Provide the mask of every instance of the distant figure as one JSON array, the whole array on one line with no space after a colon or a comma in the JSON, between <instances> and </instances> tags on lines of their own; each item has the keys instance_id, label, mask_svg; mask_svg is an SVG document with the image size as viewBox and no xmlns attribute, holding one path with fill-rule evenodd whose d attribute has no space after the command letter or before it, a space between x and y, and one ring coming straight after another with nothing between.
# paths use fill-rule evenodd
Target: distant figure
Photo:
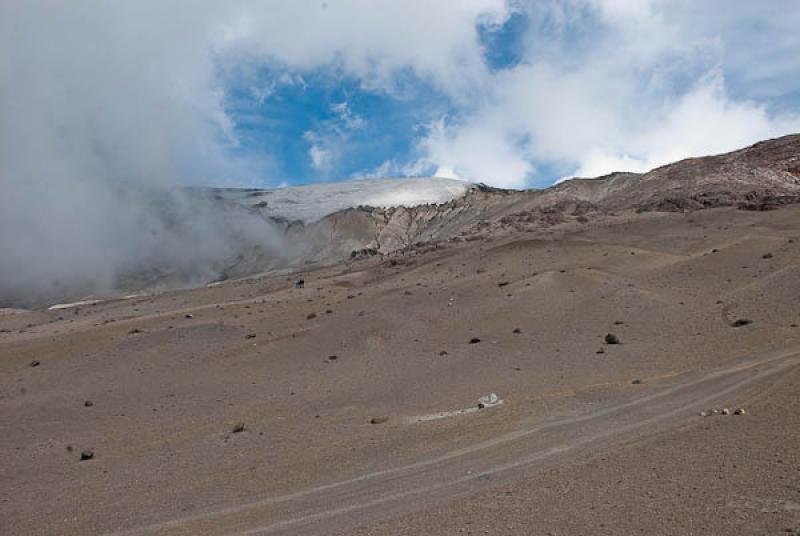
<instances>
[{"instance_id":1,"label":"distant figure","mask_svg":"<svg viewBox=\"0 0 800 536\"><path fill-rule=\"evenodd\" d=\"M298 279L294 284L294 288L304 288L304 283L305 283L303 279Z\"/></svg>"}]
</instances>

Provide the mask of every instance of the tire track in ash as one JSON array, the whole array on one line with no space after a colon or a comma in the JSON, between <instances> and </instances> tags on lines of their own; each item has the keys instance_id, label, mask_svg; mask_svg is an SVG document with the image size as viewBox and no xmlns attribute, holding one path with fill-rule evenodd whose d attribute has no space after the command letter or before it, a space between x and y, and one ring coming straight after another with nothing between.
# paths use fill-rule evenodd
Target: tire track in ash
<instances>
[{"instance_id":1,"label":"tire track in ash","mask_svg":"<svg viewBox=\"0 0 800 536\"><path fill-rule=\"evenodd\" d=\"M733 393L768 380L800 364L800 348L791 348L671 385L635 399L585 414L547 421L438 456L407 465L370 472L358 477L284 495L262 498L212 511L112 533L106 536L136 536L166 534L232 534L243 536L282 534L315 534L334 529L343 529L370 519L413 510L454 499L498 484L501 480L511 478L523 471L556 465L567 456L650 431L655 427L696 412Z\"/></svg>"}]
</instances>

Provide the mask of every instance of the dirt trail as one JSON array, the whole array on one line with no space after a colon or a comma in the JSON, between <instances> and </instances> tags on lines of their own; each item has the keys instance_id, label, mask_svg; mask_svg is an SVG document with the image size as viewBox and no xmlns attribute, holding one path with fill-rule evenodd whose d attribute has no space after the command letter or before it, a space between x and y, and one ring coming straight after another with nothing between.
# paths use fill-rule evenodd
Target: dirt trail
<instances>
[{"instance_id":1,"label":"dirt trail","mask_svg":"<svg viewBox=\"0 0 800 536\"><path fill-rule=\"evenodd\" d=\"M317 534L323 531L340 530L375 519L458 498L485 488L496 486L505 479L556 465L589 448L606 447L679 424L711 405L722 402L732 394L763 385L800 364L800 346L739 362L735 365L701 375L675 379L671 384L624 402L580 415L553 419L430 459L399 467L377 470L349 480L331 483L287 495L264 498L185 518L120 532L107 533L107 536L137 536L165 534L234 534L245 536L268 534Z\"/></svg>"}]
</instances>

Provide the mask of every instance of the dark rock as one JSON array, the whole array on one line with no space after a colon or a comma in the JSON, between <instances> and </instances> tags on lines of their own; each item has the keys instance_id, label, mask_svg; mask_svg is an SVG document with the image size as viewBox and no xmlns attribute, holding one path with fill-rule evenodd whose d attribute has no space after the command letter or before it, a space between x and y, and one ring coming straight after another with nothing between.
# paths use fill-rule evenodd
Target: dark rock
<instances>
[{"instance_id":1,"label":"dark rock","mask_svg":"<svg viewBox=\"0 0 800 536\"><path fill-rule=\"evenodd\" d=\"M498 282L498 287L504 287L510 284L508 281Z\"/></svg>"},{"instance_id":2,"label":"dark rock","mask_svg":"<svg viewBox=\"0 0 800 536\"><path fill-rule=\"evenodd\" d=\"M773 258L773 254L771 253L767 253L763 255L762 254L762 259L769 259Z\"/></svg>"},{"instance_id":3,"label":"dark rock","mask_svg":"<svg viewBox=\"0 0 800 536\"><path fill-rule=\"evenodd\" d=\"M241 423L236 423L232 429L232 433L240 433L244 431L245 427L244 423L239 422Z\"/></svg>"},{"instance_id":4,"label":"dark rock","mask_svg":"<svg viewBox=\"0 0 800 536\"><path fill-rule=\"evenodd\" d=\"M92 407L94 405L92 401L91 400L87 400L84 402L84 406L87 407Z\"/></svg>"},{"instance_id":5,"label":"dark rock","mask_svg":"<svg viewBox=\"0 0 800 536\"><path fill-rule=\"evenodd\" d=\"M304 288L304 285L305 283L303 279L297 279L294 284L294 288Z\"/></svg>"},{"instance_id":6,"label":"dark rock","mask_svg":"<svg viewBox=\"0 0 800 536\"><path fill-rule=\"evenodd\" d=\"M604 354L605 352L604 348L600 347L602 348L599 348L596 352L596 354Z\"/></svg>"},{"instance_id":7,"label":"dark rock","mask_svg":"<svg viewBox=\"0 0 800 536\"><path fill-rule=\"evenodd\" d=\"M443 350L439 352L440 357L441 356L445 356L448 355L448 352L445 350Z\"/></svg>"},{"instance_id":8,"label":"dark rock","mask_svg":"<svg viewBox=\"0 0 800 536\"><path fill-rule=\"evenodd\" d=\"M314 312L310 313L309 313L306 318L309 320L314 319L317 317L316 313L312 313Z\"/></svg>"},{"instance_id":9,"label":"dark rock","mask_svg":"<svg viewBox=\"0 0 800 536\"><path fill-rule=\"evenodd\" d=\"M142 330L138 329L139 328L135 328L128 331L128 335L133 335L142 333Z\"/></svg>"},{"instance_id":10,"label":"dark rock","mask_svg":"<svg viewBox=\"0 0 800 536\"><path fill-rule=\"evenodd\" d=\"M246 339L251 339L256 338L257 335L255 333L251 333L246 335Z\"/></svg>"},{"instance_id":11,"label":"dark rock","mask_svg":"<svg viewBox=\"0 0 800 536\"><path fill-rule=\"evenodd\" d=\"M639 379L635 379L630 382L634 385L639 385L644 383L643 380Z\"/></svg>"},{"instance_id":12,"label":"dark rock","mask_svg":"<svg viewBox=\"0 0 800 536\"><path fill-rule=\"evenodd\" d=\"M93 459L94 457L94 452L91 450L85 450L81 452L80 457L80 461L84 461Z\"/></svg>"},{"instance_id":13,"label":"dark rock","mask_svg":"<svg viewBox=\"0 0 800 536\"><path fill-rule=\"evenodd\" d=\"M376 425L381 424L388 422L389 418L387 417L374 417L370 419L370 424Z\"/></svg>"},{"instance_id":14,"label":"dark rock","mask_svg":"<svg viewBox=\"0 0 800 536\"><path fill-rule=\"evenodd\" d=\"M606 344L613 345L621 344L620 340L616 335L612 333L608 333L605 337L604 339Z\"/></svg>"},{"instance_id":15,"label":"dark rock","mask_svg":"<svg viewBox=\"0 0 800 536\"><path fill-rule=\"evenodd\" d=\"M519 328L515 328L512 333L519 334L521 333L521 329Z\"/></svg>"},{"instance_id":16,"label":"dark rock","mask_svg":"<svg viewBox=\"0 0 800 536\"><path fill-rule=\"evenodd\" d=\"M338 356L336 355L329 355L327 359L333 361L338 359Z\"/></svg>"},{"instance_id":17,"label":"dark rock","mask_svg":"<svg viewBox=\"0 0 800 536\"><path fill-rule=\"evenodd\" d=\"M476 344L481 342L481 339L477 337L474 337L470 339L469 344Z\"/></svg>"},{"instance_id":18,"label":"dark rock","mask_svg":"<svg viewBox=\"0 0 800 536\"><path fill-rule=\"evenodd\" d=\"M30 368L31 367L36 367L40 365L40 363L38 360L34 360L29 363Z\"/></svg>"},{"instance_id":19,"label":"dark rock","mask_svg":"<svg viewBox=\"0 0 800 536\"><path fill-rule=\"evenodd\" d=\"M730 325L733 327L739 327L746 326L753 323L753 321L749 319L737 319Z\"/></svg>"},{"instance_id":20,"label":"dark rock","mask_svg":"<svg viewBox=\"0 0 800 536\"><path fill-rule=\"evenodd\" d=\"M186 314L184 318L189 319L193 319L194 317L194 315L192 314Z\"/></svg>"}]
</instances>

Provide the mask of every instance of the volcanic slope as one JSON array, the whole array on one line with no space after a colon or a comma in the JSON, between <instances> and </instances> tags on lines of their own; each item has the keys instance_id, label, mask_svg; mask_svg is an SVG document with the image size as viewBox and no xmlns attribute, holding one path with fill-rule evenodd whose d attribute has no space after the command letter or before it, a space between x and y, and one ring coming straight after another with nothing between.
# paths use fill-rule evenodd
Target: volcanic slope
<instances>
[{"instance_id":1,"label":"volcanic slope","mask_svg":"<svg viewBox=\"0 0 800 536\"><path fill-rule=\"evenodd\" d=\"M799 401L798 397L800 206L758 212L729 206L691 212L627 212L521 232L494 233L477 230L464 238L295 273L255 276L200 288L49 310L0 314L0 531L5 534L441 534L685 533L746 534L800 530ZM746 415L699 417L701 410L746 407ZM478 397L495 392L504 403L476 411ZM621 344L606 344L606 335L614 334Z\"/></svg>"}]
</instances>

